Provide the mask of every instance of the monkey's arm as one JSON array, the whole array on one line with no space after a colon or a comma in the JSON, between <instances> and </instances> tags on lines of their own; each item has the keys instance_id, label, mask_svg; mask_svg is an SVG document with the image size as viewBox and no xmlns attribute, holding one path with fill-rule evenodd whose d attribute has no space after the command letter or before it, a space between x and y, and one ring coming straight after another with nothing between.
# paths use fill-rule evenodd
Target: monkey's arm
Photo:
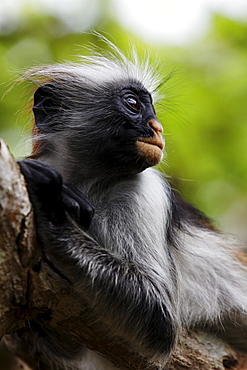
<instances>
[{"instance_id":1,"label":"monkey's arm","mask_svg":"<svg viewBox=\"0 0 247 370\"><path fill-rule=\"evenodd\" d=\"M140 350L144 350L152 356L169 352L174 344L176 327L175 321L165 302L160 299L161 295L154 281L143 271L129 260L121 260L100 246L86 233L85 228L89 224L93 211L88 201L82 197L77 189L63 188L61 176L54 170L40 162L27 160L19 163L21 170L25 177L31 200L34 206L38 237L42 248L45 261L62 277L70 283L72 288L85 299L94 313L107 324L114 337L118 336L124 339L131 345ZM71 212L75 209L84 230L76 224L66 212L69 207ZM167 302L170 308L172 302Z\"/></svg>"},{"instance_id":2,"label":"monkey's arm","mask_svg":"<svg viewBox=\"0 0 247 370\"><path fill-rule=\"evenodd\" d=\"M177 266L179 266L182 286L181 290L181 319L185 327L198 327L204 330L213 331L233 346L240 350L247 351L247 258L240 243L235 237L222 233L216 229L205 215L183 200L177 194L173 194L172 205L172 217L173 231L178 229L177 240L172 238L171 233L170 240L175 242L179 251Z\"/></svg>"}]
</instances>

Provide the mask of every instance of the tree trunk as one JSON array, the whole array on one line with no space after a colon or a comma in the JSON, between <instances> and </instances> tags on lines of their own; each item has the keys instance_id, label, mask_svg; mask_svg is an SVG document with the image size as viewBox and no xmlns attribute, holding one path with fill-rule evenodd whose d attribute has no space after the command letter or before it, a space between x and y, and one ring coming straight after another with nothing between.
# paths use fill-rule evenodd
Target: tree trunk
<instances>
[{"instance_id":1,"label":"tree trunk","mask_svg":"<svg viewBox=\"0 0 247 370\"><path fill-rule=\"evenodd\" d=\"M77 298L69 288L64 288L59 279L42 260L40 250L36 241L35 228L32 210L24 180L15 161L4 144L1 140L0 145L0 281L1 288L0 301L0 337L7 336L17 331L25 331L26 321L34 319L38 316L47 317L47 322L55 328L62 330L78 341L106 357L121 369L143 369L155 370L168 369L172 370L185 369L201 370L222 369L247 369L247 357L237 353L220 340L205 333L193 332L184 332L174 352L169 366L159 363L152 363L141 354L136 353L134 349L128 347L118 338L108 338L107 329L103 322L91 320L90 309L87 303L82 301L78 302ZM20 354L25 360L25 349L20 348ZM17 362L10 369L14 370L20 367ZM18 348L14 351L18 354ZM7 366L1 369L7 370ZM32 365L35 367L35 360Z\"/></svg>"}]
</instances>

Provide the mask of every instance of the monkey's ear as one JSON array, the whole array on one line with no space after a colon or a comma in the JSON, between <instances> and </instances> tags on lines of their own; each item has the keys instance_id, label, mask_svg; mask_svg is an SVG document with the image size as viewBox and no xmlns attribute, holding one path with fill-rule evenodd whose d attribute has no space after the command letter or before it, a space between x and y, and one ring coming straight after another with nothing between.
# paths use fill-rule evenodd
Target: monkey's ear
<instances>
[{"instance_id":1,"label":"monkey's ear","mask_svg":"<svg viewBox=\"0 0 247 370\"><path fill-rule=\"evenodd\" d=\"M46 84L41 86L35 91L34 96L34 100L33 111L35 119L36 126L43 132L50 132L56 129L56 120L52 120L59 111L61 104L61 102L54 90L54 87L49 83Z\"/></svg>"}]
</instances>

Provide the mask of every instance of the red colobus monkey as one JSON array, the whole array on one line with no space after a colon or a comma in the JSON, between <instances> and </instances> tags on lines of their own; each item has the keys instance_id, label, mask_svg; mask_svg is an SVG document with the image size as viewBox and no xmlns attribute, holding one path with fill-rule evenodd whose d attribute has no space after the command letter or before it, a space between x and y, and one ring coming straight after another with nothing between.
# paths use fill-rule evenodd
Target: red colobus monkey
<instances>
[{"instance_id":1,"label":"red colobus monkey","mask_svg":"<svg viewBox=\"0 0 247 370\"><path fill-rule=\"evenodd\" d=\"M85 57L77 64L59 64L34 69L27 73L26 77L37 83L33 106L35 120L34 149L29 159L18 162L26 180L31 200L34 207L38 235L45 257L77 292L87 291L92 309L111 323L111 330L126 341L133 350L138 349L153 359L169 357L182 327L188 328L204 326L225 334L226 338L241 350L247 351L247 268L239 258L240 248L234 240L214 229L205 215L180 198L160 173L152 167L162 160L164 143L161 125L157 119L154 107L155 93L158 82L151 72L147 64L128 60L115 48L116 55ZM40 350L40 362L46 368L97 370L113 369L113 366L63 334L56 332L41 320L35 320L29 323L31 333L36 336L33 352L36 357Z\"/></svg>"}]
</instances>

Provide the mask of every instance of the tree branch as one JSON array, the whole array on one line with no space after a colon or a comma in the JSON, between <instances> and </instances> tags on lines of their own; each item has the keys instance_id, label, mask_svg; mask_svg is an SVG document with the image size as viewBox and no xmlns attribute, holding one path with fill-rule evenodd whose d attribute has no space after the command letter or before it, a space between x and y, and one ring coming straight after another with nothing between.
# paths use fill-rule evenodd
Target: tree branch
<instances>
[{"instance_id":1,"label":"tree branch","mask_svg":"<svg viewBox=\"0 0 247 370\"><path fill-rule=\"evenodd\" d=\"M0 280L1 291L0 300L0 336L13 333L17 331L25 331L26 321L34 319L41 315L53 327L63 331L87 347L100 353L122 369L139 369L156 370L165 368L165 363L158 363L150 362L143 353L136 353L135 348L128 348L121 338L109 338L107 325L100 318L96 317L86 300L81 297L80 303L69 287L67 288L62 284L60 279L42 260L40 250L36 241L35 228L32 210L24 180L15 161L4 144L1 140L0 145ZM174 370L190 368L203 370L220 369L244 369L243 364L247 363L247 358L239 355L219 340L202 333L186 333L181 336L180 341L173 355L170 365L166 369ZM25 358L25 349L16 347L12 349L32 366L35 362Z\"/></svg>"}]
</instances>

